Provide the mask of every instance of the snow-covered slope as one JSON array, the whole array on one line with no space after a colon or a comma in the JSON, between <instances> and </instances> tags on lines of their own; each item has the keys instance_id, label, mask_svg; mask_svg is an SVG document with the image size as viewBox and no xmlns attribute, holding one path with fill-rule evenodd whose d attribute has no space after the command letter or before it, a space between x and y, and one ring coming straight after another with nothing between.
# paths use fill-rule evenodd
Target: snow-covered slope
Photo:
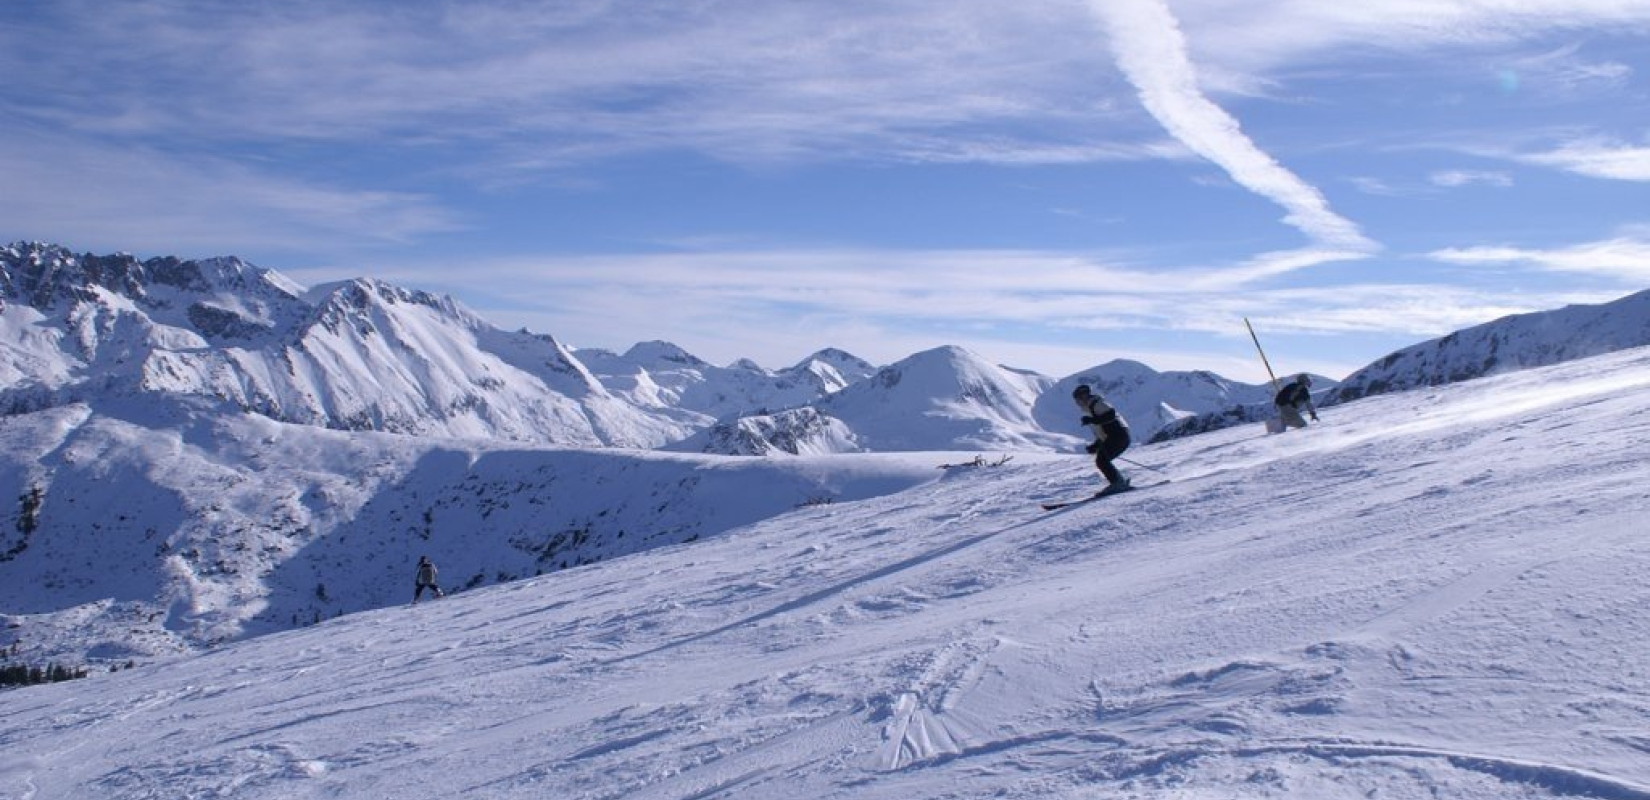
<instances>
[{"instance_id":1,"label":"snow-covered slope","mask_svg":"<svg viewBox=\"0 0 1650 800\"><path fill-rule=\"evenodd\" d=\"M176 404L165 418L154 415L154 402L123 406L110 402L95 408L80 404L0 418L0 496L9 499L0 516L0 608L29 659L101 664L182 652L406 600L411 587L407 559L430 554L442 567L449 589L489 585L645 550L699 539L803 505L863 498L933 479L939 453L925 467L875 458L771 461L614 450L529 449L496 441L429 440L383 434L332 431Z\"/></svg>"},{"instance_id":2,"label":"snow-covered slope","mask_svg":"<svg viewBox=\"0 0 1650 800\"><path fill-rule=\"evenodd\" d=\"M1448 383L1510 371L1546 365L1650 344L1650 291L1643 291L1606 304L1570 306L1556 310L1510 316L1400 350L1348 376L1332 397L1332 401L1350 400L1374 394Z\"/></svg>"},{"instance_id":3,"label":"snow-covered slope","mask_svg":"<svg viewBox=\"0 0 1650 800\"><path fill-rule=\"evenodd\" d=\"M1023 458L1001 467L937 471L943 479L885 497L806 507L684 547L656 550L411 607L398 605L221 648L209 655L0 695L0 796L35 799L183 797L790 798L1438 798L1650 797L1649 569L1650 460L1650 349L1426 390L1378 396L1326 410L1322 425L1276 437L1238 428L1130 451L1175 480L1051 515L1035 509L1036 498L1077 496L1094 488L1092 469L1081 457ZM411 553L382 553L410 573Z\"/></svg>"}]
</instances>

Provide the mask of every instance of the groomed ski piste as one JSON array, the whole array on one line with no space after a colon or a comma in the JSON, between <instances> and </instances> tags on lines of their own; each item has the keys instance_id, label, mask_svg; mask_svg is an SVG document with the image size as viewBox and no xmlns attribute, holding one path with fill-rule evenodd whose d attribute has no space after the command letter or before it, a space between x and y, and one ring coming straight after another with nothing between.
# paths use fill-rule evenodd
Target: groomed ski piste
<instances>
[{"instance_id":1,"label":"groomed ski piste","mask_svg":"<svg viewBox=\"0 0 1650 800\"><path fill-rule=\"evenodd\" d=\"M1049 513L1038 502L1090 493L1100 480L1084 456L1028 458L979 469L936 470L935 482L881 498L804 508L709 539L420 604L380 609L108 676L0 693L0 797L30 800L101 798L876 798L1650 798L1650 350L1638 349L1550 368L1358 401L1322 411L1322 425L1269 437L1257 424L1130 451L1126 457L1161 468L1173 482Z\"/></svg>"}]
</instances>

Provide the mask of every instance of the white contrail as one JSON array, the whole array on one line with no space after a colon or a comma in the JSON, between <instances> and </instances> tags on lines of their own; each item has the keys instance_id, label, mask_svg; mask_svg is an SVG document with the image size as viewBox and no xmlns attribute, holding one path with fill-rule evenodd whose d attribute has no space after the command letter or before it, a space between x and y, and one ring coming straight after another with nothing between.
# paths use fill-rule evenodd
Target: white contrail
<instances>
[{"instance_id":1,"label":"white contrail","mask_svg":"<svg viewBox=\"0 0 1650 800\"><path fill-rule=\"evenodd\" d=\"M1136 89L1145 107L1174 137L1195 152L1222 167L1236 183L1279 204L1288 212L1283 220L1325 247L1367 253L1380 247L1363 235L1355 224L1332 211L1322 193L1296 176L1259 148L1243 133L1237 120L1202 94L1181 28L1164 0L1090 0L1090 4L1106 25L1119 66Z\"/></svg>"}]
</instances>

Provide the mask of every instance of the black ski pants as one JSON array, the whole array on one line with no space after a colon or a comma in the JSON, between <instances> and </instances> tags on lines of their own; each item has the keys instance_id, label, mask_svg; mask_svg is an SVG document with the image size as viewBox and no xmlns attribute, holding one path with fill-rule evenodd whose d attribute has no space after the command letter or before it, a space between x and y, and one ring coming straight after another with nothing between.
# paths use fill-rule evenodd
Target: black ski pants
<instances>
[{"instance_id":1,"label":"black ski pants","mask_svg":"<svg viewBox=\"0 0 1650 800\"><path fill-rule=\"evenodd\" d=\"M1122 475L1114 465L1113 460L1120 456L1131 445L1131 437L1128 428L1119 428L1108 431L1105 439L1099 442L1095 452L1095 462L1097 467L1110 484L1118 484L1122 479Z\"/></svg>"}]
</instances>

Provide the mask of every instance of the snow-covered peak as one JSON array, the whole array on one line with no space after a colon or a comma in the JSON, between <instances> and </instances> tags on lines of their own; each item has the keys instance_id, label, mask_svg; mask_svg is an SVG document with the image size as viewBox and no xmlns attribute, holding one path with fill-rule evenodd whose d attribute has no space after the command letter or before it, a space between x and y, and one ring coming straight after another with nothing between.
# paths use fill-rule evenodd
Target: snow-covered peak
<instances>
[{"instance_id":1,"label":"snow-covered peak","mask_svg":"<svg viewBox=\"0 0 1650 800\"><path fill-rule=\"evenodd\" d=\"M1032 373L994 365L963 347L943 346L912 355L852 383L836 386L842 378L830 361L855 370L869 366L840 351L804 362L788 372L813 379L822 390L811 406L782 414L752 413L721 421L710 430L682 442L680 448L727 454L747 454L935 450L1042 450L1072 447L1073 437L1041 431L1029 414L1032 402L1052 380Z\"/></svg>"},{"instance_id":2,"label":"snow-covered peak","mask_svg":"<svg viewBox=\"0 0 1650 800\"><path fill-rule=\"evenodd\" d=\"M726 367L717 367L666 341L639 342L620 356L601 348L575 351L608 390L641 406L694 416L697 427L704 428L718 419L748 414L763 414L805 405L847 385L849 380L831 366L818 362L774 372L763 368L746 358Z\"/></svg>"},{"instance_id":3,"label":"snow-covered peak","mask_svg":"<svg viewBox=\"0 0 1650 800\"><path fill-rule=\"evenodd\" d=\"M820 351L784 371L817 384L822 395L833 393L853 384L866 379L875 374L876 367L839 349L830 348Z\"/></svg>"},{"instance_id":4,"label":"snow-covered peak","mask_svg":"<svg viewBox=\"0 0 1650 800\"><path fill-rule=\"evenodd\" d=\"M765 375L771 374L771 372L753 360L748 358L740 358L728 365L728 369L750 372Z\"/></svg>"},{"instance_id":5,"label":"snow-covered peak","mask_svg":"<svg viewBox=\"0 0 1650 800\"><path fill-rule=\"evenodd\" d=\"M373 278L356 278L348 280L318 285L307 292L307 299L323 314L333 311L345 313L365 312L397 306L420 306L471 329L492 326L449 295L439 295L424 291L404 288Z\"/></svg>"},{"instance_id":6,"label":"snow-covered peak","mask_svg":"<svg viewBox=\"0 0 1650 800\"><path fill-rule=\"evenodd\" d=\"M274 291L289 297L299 297L303 291L302 287L274 271L258 267L234 256L193 260L181 260L174 257L164 257L149 259L142 264L154 282L182 290L203 293L253 293L262 294Z\"/></svg>"},{"instance_id":7,"label":"snow-covered peak","mask_svg":"<svg viewBox=\"0 0 1650 800\"><path fill-rule=\"evenodd\" d=\"M648 368L667 365L672 368L689 367L707 367L711 365L677 345L663 341L646 341L634 345L622 356L627 360Z\"/></svg>"},{"instance_id":8,"label":"snow-covered peak","mask_svg":"<svg viewBox=\"0 0 1650 800\"><path fill-rule=\"evenodd\" d=\"M861 379L875 373L876 366L852 354L838 348L825 348L799 361L792 369L801 370L820 364L828 365L840 374L853 380Z\"/></svg>"},{"instance_id":9,"label":"snow-covered peak","mask_svg":"<svg viewBox=\"0 0 1650 800\"><path fill-rule=\"evenodd\" d=\"M1069 445L1070 437L1046 434L1031 418L1031 405L1053 380L1000 367L963 348L946 345L916 354L883 368L870 377L829 396L815 405L823 412L846 423L864 449L880 451L971 449L994 450L1041 449Z\"/></svg>"},{"instance_id":10,"label":"snow-covered peak","mask_svg":"<svg viewBox=\"0 0 1650 800\"><path fill-rule=\"evenodd\" d=\"M142 265L134 257L123 253L106 256L78 255L64 247L33 242L18 242L0 250L0 286L6 294L43 311L53 310L63 304L95 297L94 289L103 289L134 300L143 297L146 278Z\"/></svg>"},{"instance_id":11,"label":"snow-covered peak","mask_svg":"<svg viewBox=\"0 0 1650 800\"><path fill-rule=\"evenodd\" d=\"M965 392L975 386L999 376L1004 369L985 360L969 350L958 346L947 345L919 352L879 370L873 377L873 382L889 389L905 384L904 394L918 393L931 388L936 396Z\"/></svg>"},{"instance_id":12,"label":"snow-covered peak","mask_svg":"<svg viewBox=\"0 0 1650 800\"><path fill-rule=\"evenodd\" d=\"M140 261L126 252L111 255L77 254L61 246L36 243L15 243L0 250L0 288L40 308L52 307L62 300L89 299L88 290L97 286L135 301L168 302L170 295L155 296L156 289L166 289L196 297L235 295L279 296L288 299L299 297L301 287L273 271L260 268L235 257L219 257L200 260L185 260L167 256Z\"/></svg>"},{"instance_id":13,"label":"snow-covered peak","mask_svg":"<svg viewBox=\"0 0 1650 800\"><path fill-rule=\"evenodd\" d=\"M1161 373L1141 362L1130 359L1114 359L1085 371L1084 374L1099 385L1115 388L1131 382L1142 383L1158 377Z\"/></svg>"}]
</instances>

